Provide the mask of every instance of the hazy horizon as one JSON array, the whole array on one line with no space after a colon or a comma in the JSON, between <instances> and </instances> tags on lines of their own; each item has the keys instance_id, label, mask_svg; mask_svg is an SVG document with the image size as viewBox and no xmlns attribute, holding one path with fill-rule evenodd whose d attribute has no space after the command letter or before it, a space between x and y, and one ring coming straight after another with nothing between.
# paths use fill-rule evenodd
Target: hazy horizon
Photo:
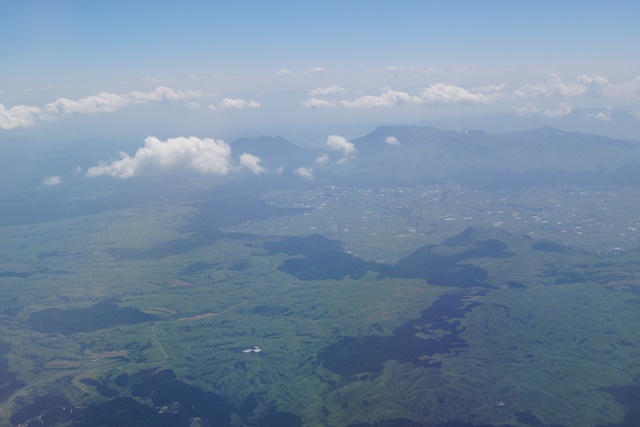
<instances>
[{"instance_id":1,"label":"hazy horizon","mask_svg":"<svg viewBox=\"0 0 640 427\"><path fill-rule=\"evenodd\" d=\"M634 18L640 7L632 1L604 4L600 2L488 2L358 1L292 5L286 2L242 2L231 5L191 2L186 4L139 2L126 4L120 2L26 1L4 3L0 26L4 41L0 88L0 138L37 136L41 137L131 136L236 138L242 136L281 135L309 145L339 131L352 138L379 124L409 124L509 130L537 127L542 123L568 130L588 131L608 136L634 139L640 126L640 62L634 54L639 32Z\"/></svg>"}]
</instances>

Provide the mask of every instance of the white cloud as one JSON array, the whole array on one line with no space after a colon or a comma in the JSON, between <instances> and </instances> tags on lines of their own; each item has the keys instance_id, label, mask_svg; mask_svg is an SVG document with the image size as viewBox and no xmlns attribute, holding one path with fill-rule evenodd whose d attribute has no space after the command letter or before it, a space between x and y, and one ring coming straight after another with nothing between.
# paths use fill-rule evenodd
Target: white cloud
<instances>
[{"instance_id":1,"label":"white cloud","mask_svg":"<svg viewBox=\"0 0 640 427\"><path fill-rule=\"evenodd\" d=\"M337 151L342 152L343 157L337 161L339 163L343 163L355 155L357 151L354 144L350 142L345 138L339 135L330 135L327 139L326 143L330 151Z\"/></svg>"},{"instance_id":2,"label":"white cloud","mask_svg":"<svg viewBox=\"0 0 640 427\"><path fill-rule=\"evenodd\" d=\"M551 96L572 97L582 95L587 92L587 87L585 83L581 82L578 84L570 84L564 83L558 74L549 74L547 81L547 83L535 84L529 84L521 86L517 92L521 96L527 97L531 96L535 97L542 96L550 97Z\"/></svg>"},{"instance_id":3,"label":"white cloud","mask_svg":"<svg viewBox=\"0 0 640 427\"><path fill-rule=\"evenodd\" d=\"M531 114L536 115L542 115L546 117L560 117L571 114L576 110L575 106L562 102L557 108L553 108L547 109L541 111L535 104L529 103L521 107L516 108L515 110L518 115L522 116Z\"/></svg>"},{"instance_id":4,"label":"white cloud","mask_svg":"<svg viewBox=\"0 0 640 427\"><path fill-rule=\"evenodd\" d=\"M594 118L595 119L605 121L611 121L612 119L613 108L611 107L606 107L608 108L604 111L593 113L586 114L586 117Z\"/></svg>"},{"instance_id":5,"label":"white cloud","mask_svg":"<svg viewBox=\"0 0 640 427\"><path fill-rule=\"evenodd\" d=\"M9 108L0 105L0 129L12 129L35 126L43 121L52 121L68 117L75 114L90 114L117 111L127 106L135 104L144 104L153 102L176 101L211 96L200 91L176 90L166 87L159 87L150 92L142 92L136 91L125 94L119 94L104 92L75 100L64 98L60 98L42 107L19 105Z\"/></svg>"},{"instance_id":6,"label":"white cloud","mask_svg":"<svg viewBox=\"0 0 640 427\"><path fill-rule=\"evenodd\" d=\"M352 100L343 100L340 104L346 107L353 108L390 107L400 104L436 105L455 104L472 104L485 103L490 100L490 96L482 93L473 93L461 87L439 83L419 90L419 95L412 95L406 92L393 90L392 88L383 88L380 95L376 96L372 95L365 95ZM485 90L495 90L501 86L486 87Z\"/></svg>"},{"instance_id":7,"label":"white cloud","mask_svg":"<svg viewBox=\"0 0 640 427\"><path fill-rule=\"evenodd\" d=\"M393 73L416 74L433 74L442 72L442 69L432 67L410 66L387 66L382 69L383 72L388 73Z\"/></svg>"},{"instance_id":8,"label":"white cloud","mask_svg":"<svg viewBox=\"0 0 640 427\"><path fill-rule=\"evenodd\" d=\"M341 105L350 108L389 107L399 104L417 104L421 103L421 99L418 97L409 95L408 93L394 90L390 88L383 88L380 95L376 96L372 95L367 95L359 97L351 101L345 100L341 101Z\"/></svg>"},{"instance_id":9,"label":"white cloud","mask_svg":"<svg viewBox=\"0 0 640 427\"><path fill-rule=\"evenodd\" d=\"M461 87L439 83L430 86L420 91L420 98L422 103L431 105L452 104L474 104L489 102L489 97L481 93L472 93Z\"/></svg>"},{"instance_id":10,"label":"white cloud","mask_svg":"<svg viewBox=\"0 0 640 427\"><path fill-rule=\"evenodd\" d=\"M277 76L283 76L291 75L295 74L291 71L287 69L280 69L279 71L274 74Z\"/></svg>"},{"instance_id":11,"label":"white cloud","mask_svg":"<svg viewBox=\"0 0 640 427\"><path fill-rule=\"evenodd\" d=\"M307 167L300 167L296 169L295 168L294 173L301 177L309 180L313 180L313 168Z\"/></svg>"},{"instance_id":12,"label":"white cloud","mask_svg":"<svg viewBox=\"0 0 640 427\"><path fill-rule=\"evenodd\" d=\"M567 115L572 113L575 109L575 107L563 102L564 103L561 103L559 107L555 109L550 109L543 111L542 115L546 116L547 117L559 117Z\"/></svg>"},{"instance_id":13,"label":"white cloud","mask_svg":"<svg viewBox=\"0 0 640 427\"><path fill-rule=\"evenodd\" d=\"M61 184L62 180L60 176L52 176L50 177L44 178L42 181L43 184L49 186L55 186Z\"/></svg>"},{"instance_id":14,"label":"white cloud","mask_svg":"<svg viewBox=\"0 0 640 427\"><path fill-rule=\"evenodd\" d=\"M142 102L151 102L172 101L187 100L185 99L199 98L207 96L212 96L201 91L183 90L176 90L166 87L159 87L150 92L145 92L135 91L128 94L127 97L133 101Z\"/></svg>"},{"instance_id":15,"label":"white cloud","mask_svg":"<svg viewBox=\"0 0 640 427\"><path fill-rule=\"evenodd\" d=\"M219 104L219 108L233 108L237 109L248 108L252 109L261 108L261 104L256 101L252 100L246 101L241 99L233 98L224 98Z\"/></svg>"},{"instance_id":16,"label":"white cloud","mask_svg":"<svg viewBox=\"0 0 640 427\"><path fill-rule=\"evenodd\" d=\"M509 85L505 83L499 84L491 84L483 85L471 88L470 89L471 91L489 95L494 94L500 94L505 93L509 89Z\"/></svg>"},{"instance_id":17,"label":"white cloud","mask_svg":"<svg viewBox=\"0 0 640 427\"><path fill-rule=\"evenodd\" d=\"M599 97L603 96L606 91L611 87L610 81L605 77L597 75L593 75L589 76L585 75L578 76L578 82L585 85L587 95L594 97Z\"/></svg>"},{"instance_id":18,"label":"white cloud","mask_svg":"<svg viewBox=\"0 0 640 427\"><path fill-rule=\"evenodd\" d=\"M84 176L93 177L107 175L124 179L151 172L176 170L185 168L195 170L204 174L225 175L230 171L231 149L224 141L206 138L202 139L195 137L184 137L172 138L162 141L154 137L147 137L143 148L138 149L133 158L124 152L120 153L121 159L110 162L101 162L98 166L94 166L88 169Z\"/></svg>"},{"instance_id":19,"label":"white cloud","mask_svg":"<svg viewBox=\"0 0 640 427\"><path fill-rule=\"evenodd\" d=\"M35 126L39 121L42 114L41 109L37 107L33 107L22 105L15 106L8 109L0 103L0 129L6 129L4 130L19 128Z\"/></svg>"},{"instance_id":20,"label":"white cloud","mask_svg":"<svg viewBox=\"0 0 640 427\"><path fill-rule=\"evenodd\" d=\"M322 72L326 72L326 69L322 67L314 67L314 68L300 72L294 72L290 70L286 69L281 69L277 72L274 74L277 76L288 76L298 74L309 74Z\"/></svg>"},{"instance_id":21,"label":"white cloud","mask_svg":"<svg viewBox=\"0 0 640 427\"><path fill-rule=\"evenodd\" d=\"M247 153L243 153L240 157L240 164L245 167L252 171L254 174L258 175L265 172L265 168L260 165L261 159L257 156Z\"/></svg>"},{"instance_id":22,"label":"white cloud","mask_svg":"<svg viewBox=\"0 0 640 427\"><path fill-rule=\"evenodd\" d=\"M346 92L346 89L338 85L330 85L332 86L324 87L319 87L314 89L309 92L308 91L308 95L312 97L319 96L323 96Z\"/></svg>"},{"instance_id":23,"label":"white cloud","mask_svg":"<svg viewBox=\"0 0 640 427\"><path fill-rule=\"evenodd\" d=\"M315 163L320 164L328 162L330 159L329 155L326 153L322 153L315 159Z\"/></svg>"},{"instance_id":24,"label":"white cloud","mask_svg":"<svg viewBox=\"0 0 640 427\"><path fill-rule=\"evenodd\" d=\"M400 143L398 139L394 136L388 136L387 138L386 136L385 142L390 145L400 145Z\"/></svg>"},{"instance_id":25,"label":"white cloud","mask_svg":"<svg viewBox=\"0 0 640 427\"><path fill-rule=\"evenodd\" d=\"M419 69L419 67L415 66L416 67L398 66L387 66L382 69L383 72L397 72L410 71L414 71L415 69Z\"/></svg>"},{"instance_id":26,"label":"white cloud","mask_svg":"<svg viewBox=\"0 0 640 427\"><path fill-rule=\"evenodd\" d=\"M306 101L302 102L302 105L307 108L315 108L332 107L336 106L334 102L322 99L317 99L319 98L312 97Z\"/></svg>"},{"instance_id":27,"label":"white cloud","mask_svg":"<svg viewBox=\"0 0 640 427\"><path fill-rule=\"evenodd\" d=\"M131 100L125 95L120 95L113 93L104 92L97 95L87 97L76 100L64 98L60 98L53 102L45 105L44 110L45 114L50 114L54 117L67 116L74 114L87 114L103 112L114 112L130 104Z\"/></svg>"},{"instance_id":28,"label":"white cloud","mask_svg":"<svg viewBox=\"0 0 640 427\"><path fill-rule=\"evenodd\" d=\"M556 74L550 74L546 83L527 84L519 87L513 91L512 95L517 98L521 98L550 97L554 96L564 98L568 98L586 95L593 98L618 98L635 99L640 98L640 76L636 76L629 81L616 83L612 83L608 78L598 75L582 75L578 76L575 83L566 83Z\"/></svg>"},{"instance_id":29,"label":"white cloud","mask_svg":"<svg viewBox=\"0 0 640 427\"><path fill-rule=\"evenodd\" d=\"M633 117L637 118L635 119L640 119L640 111L631 111L629 114Z\"/></svg>"},{"instance_id":30,"label":"white cloud","mask_svg":"<svg viewBox=\"0 0 640 427\"><path fill-rule=\"evenodd\" d=\"M613 84L611 86L603 88L603 95L610 98L640 98L640 76L635 76L631 81Z\"/></svg>"},{"instance_id":31,"label":"white cloud","mask_svg":"<svg viewBox=\"0 0 640 427\"><path fill-rule=\"evenodd\" d=\"M610 86L611 84L607 78L602 76L596 75L586 76L588 75L582 75L577 78L578 82L588 85L606 86Z\"/></svg>"},{"instance_id":32,"label":"white cloud","mask_svg":"<svg viewBox=\"0 0 640 427\"><path fill-rule=\"evenodd\" d=\"M516 110L516 114L523 116L529 114L540 114L540 110L532 103L529 103L521 107L517 107Z\"/></svg>"},{"instance_id":33,"label":"white cloud","mask_svg":"<svg viewBox=\"0 0 640 427\"><path fill-rule=\"evenodd\" d=\"M569 97L578 96L586 93L588 88L583 84L568 84L564 83L560 77L556 74L550 74L548 80L547 87L551 92L553 94L559 95L565 97Z\"/></svg>"},{"instance_id":34,"label":"white cloud","mask_svg":"<svg viewBox=\"0 0 640 427\"><path fill-rule=\"evenodd\" d=\"M306 74L316 73L321 72L326 72L326 69L322 67L315 67L311 69L304 72Z\"/></svg>"},{"instance_id":35,"label":"white cloud","mask_svg":"<svg viewBox=\"0 0 640 427\"><path fill-rule=\"evenodd\" d=\"M592 113L586 114L586 117L588 117L604 121L610 121L612 120L609 113L603 112L600 112L596 113Z\"/></svg>"}]
</instances>

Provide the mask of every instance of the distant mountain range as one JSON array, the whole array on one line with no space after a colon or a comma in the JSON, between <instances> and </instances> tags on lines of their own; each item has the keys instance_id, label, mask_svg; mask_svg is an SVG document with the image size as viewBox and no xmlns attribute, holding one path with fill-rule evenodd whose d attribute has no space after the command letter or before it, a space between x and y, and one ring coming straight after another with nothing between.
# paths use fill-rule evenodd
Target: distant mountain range
<instances>
[{"instance_id":1,"label":"distant mountain range","mask_svg":"<svg viewBox=\"0 0 640 427\"><path fill-rule=\"evenodd\" d=\"M305 164L313 160L316 156L320 154L320 150L311 150L303 148L281 137L262 136L258 138L241 138L234 141L231 145L233 152L239 156L244 153L249 153L258 156L269 170L274 171L281 167L284 168Z\"/></svg>"},{"instance_id":2,"label":"distant mountain range","mask_svg":"<svg viewBox=\"0 0 640 427\"><path fill-rule=\"evenodd\" d=\"M444 184L451 182L485 190L559 186L640 186L640 142L608 138L586 133L564 131L549 127L506 133L492 133L475 130L443 130L431 127L409 126L380 126L365 136L342 142L338 146L310 149L299 146L281 137L240 138L230 144L235 165L239 165L241 154L248 153L258 157L265 172L256 176L249 168L236 168L235 173L215 178L215 190L209 189L210 177L196 178L193 171L151 174L126 181L115 179L100 181L99 194L88 197L96 188L96 183L77 173L63 177L65 185L51 187L42 184L42 177L73 169L78 159L73 145L51 156L29 157L31 144L7 144L9 156L0 160L0 173L6 182L0 189L0 226L37 223L168 201L181 203L193 200L252 199L267 191L330 185L372 188L386 186L406 186ZM190 192L175 183L179 177L195 180ZM103 153L90 154L91 163L96 163ZM80 157L88 156L86 147L80 146ZM248 204L248 210L260 209L260 205Z\"/></svg>"},{"instance_id":3,"label":"distant mountain range","mask_svg":"<svg viewBox=\"0 0 640 427\"><path fill-rule=\"evenodd\" d=\"M585 133L564 131L549 127L501 134L472 130L442 130L430 127L400 125L396 126L380 126L365 136L351 140L358 153L341 162L337 162L340 152L326 152L333 155L323 162L316 161L324 150L308 150L282 138L267 137L239 139L231 144L235 156L246 152L259 156L268 171L292 171L300 167L314 168L314 179L322 181L339 177L352 180L361 177L402 182L456 180L469 184L498 186L525 185L551 185L566 182L572 185L603 183L640 184L640 142L614 139Z\"/></svg>"}]
</instances>

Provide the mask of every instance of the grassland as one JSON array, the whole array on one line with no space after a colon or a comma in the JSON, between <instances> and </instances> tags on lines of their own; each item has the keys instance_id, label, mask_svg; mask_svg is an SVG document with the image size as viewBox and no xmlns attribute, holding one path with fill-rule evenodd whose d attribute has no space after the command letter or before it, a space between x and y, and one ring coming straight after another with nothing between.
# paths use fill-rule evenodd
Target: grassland
<instances>
[{"instance_id":1,"label":"grassland","mask_svg":"<svg viewBox=\"0 0 640 427\"><path fill-rule=\"evenodd\" d=\"M311 209L297 215L278 216L222 227L223 234L208 239L186 229L195 212L187 203L108 212L58 221L1 228L0 271L9 273L0 278L0 335L11 347L5 358L9 368L24 384L0 403L0 424L9 425L9 415L48 391L59 390L78 408L105 400L95 388L79 381L88 377L112 386L117 375L155 367L171 368L183 382L220 394L238 406L253 392L260 404L243 422L248 423L271 406L301 416L305 426L337 425L406 417L428 426L446 422L526 426L522 414L532 414L543 423L570 426L593 426L621 422L626 408L600 388L636 384L640 379L637 255L633 214L637 209L638 191L630 189L565 189L483 193L455 186L414 189L322 189L266 195L265 200L275 205ZM291 255L266 251L262 242L275 236L305 236L317 233L342 242L345 251L366 260L390 264L429 244L442 256L470 249L441 244L468 227L478 227L478 239L499 238L515 256L510 258L479 257L467 261L488 272L487 287L463 289L467 300L481 303L456 321L469 348L428 356L439 368L388 359L380 372L344 377L324 367L317 356L322 349L344 337L391 336L396 328L418 317L442 295L461 291L416 279L382 278L371 271L357 280L348 276L341 280L301 280L276 269ZM154 320L70 333L42 333L29 327L33 314L48 309L86 309L108 298L116 298L119 307L130 308L155 316ZM531 249L533 241L554 241L567 250L559 253ZM419 336L439 337L436 328ZM507 286L509 281L521 283L521 289ZM242 352L258 345L262 352Z\"/></svg>"}]
</instances>

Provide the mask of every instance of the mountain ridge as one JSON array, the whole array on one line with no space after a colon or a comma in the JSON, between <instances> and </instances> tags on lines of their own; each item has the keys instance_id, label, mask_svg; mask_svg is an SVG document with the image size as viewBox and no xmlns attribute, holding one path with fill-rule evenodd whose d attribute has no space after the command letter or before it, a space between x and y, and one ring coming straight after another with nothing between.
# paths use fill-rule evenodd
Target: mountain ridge
<instances>
[{"instance_id":1,"label":"mountain ridge","mask_svg":"<svg viewBox=\"0 0 640 427\"><path fill-rule=\"evenodd\" d=\"M428 126L404 125L382 125L363 136L350 140L356 150L348 156L340 159L340 150L307 149L281 137L240 138L231 144L235 157L245 152L259 156L268 173L290 172L302 167L313 169L316 178L370 176L405 181L432 179L452 179L478 171L496 171L500 173L529 174L528 181L534 180L546 171L556 174L558 178L565 173L584 173L615 172L624 167L634 167L640 164L640 141L614 139L587 133L560 130L549 126L505 133L494 133L471 129L445 130ZM321 162L318 157L327 154Z\"/></svg>"}]
</instances>

